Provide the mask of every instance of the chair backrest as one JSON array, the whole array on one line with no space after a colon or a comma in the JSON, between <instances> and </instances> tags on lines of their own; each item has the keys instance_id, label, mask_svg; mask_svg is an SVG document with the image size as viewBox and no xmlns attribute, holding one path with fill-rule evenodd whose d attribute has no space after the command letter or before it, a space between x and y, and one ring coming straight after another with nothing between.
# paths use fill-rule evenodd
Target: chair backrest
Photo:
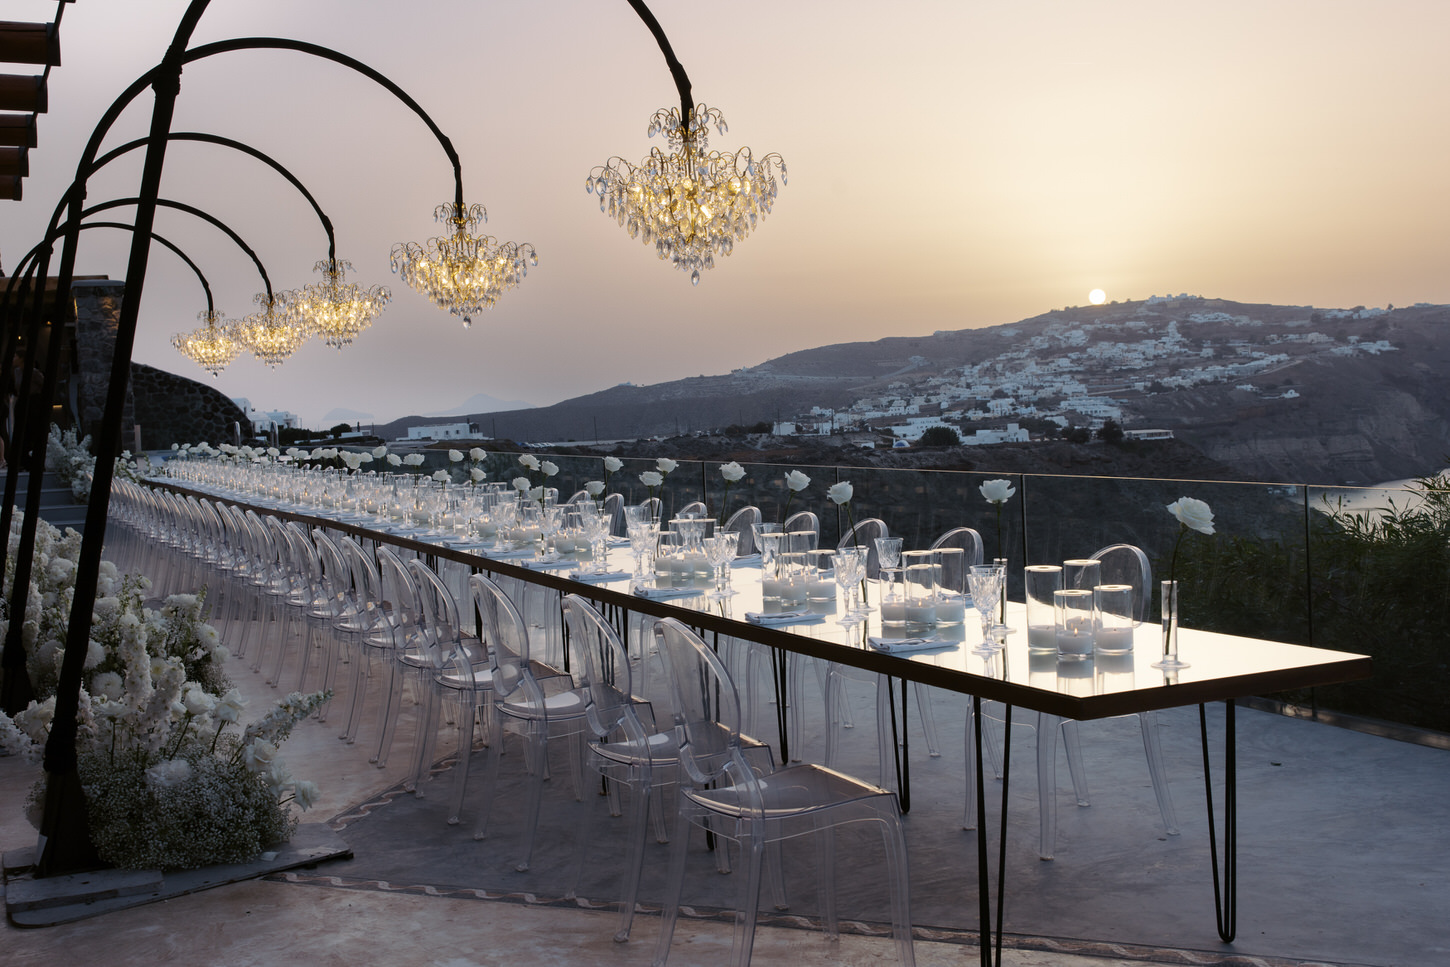
<instances>
[{"instance_id":1,"label":"chair backrest","mask_svg":"<svg viewBox=\"0 0 1450 967\"><path fill-rule=\"evenodd\" d=\"M673 698L673 721L678 733L680 762L690 780L700 786L718 782L738 788L741 805L751 809L756 818L763 818L763 801L755 775L744 760L741 750L739 695L721 659L700 638L674 618L664 618L655 623L655 633Z\"/></svg>"},{"instance_id":2,"label":"chair backrest","mask_svg":"<svg viewBox=\"0 0 1450 967\"><path fill-rule=\"evenodd\" d=\"M351 536L343 535L335 542L349 569L353 591L358 613L366 627L370 628L382 617L381 603L384 598L377 560L363 549Z\"/></svg>"},{"instance_id":3,"label":"chair backrest","mask_svg":"<svg viewBox=\"0 0 1450 967\"><path fill-rule=\"evenodd\" d=\"M629 655L615 631L586 599L573 594L563 597L562 605L569 632L569 647L575 659L574 675L590 698L584 714L594 735L602 738L622 730L629 741L644 744L645 732L635 712Z\"/></svg>"},{"instance_id":4,"label":"chair backrest","mask_svg":"<svg viewBox=\"0 0 1450 967\"><path fill-rule=\"evenodd\" d=\"M843 535L837 547L847 547L857 545L862 545L868 547L866 578L878 579L880 571L880 560L875 544L876 538L890 537L888 526L879 518L866 518L859 521Z\"/></svg>"},{"instance_id":5,"label":"chair backrest","mask_svg":"<svg viewBox=\"0 0 1450 967\"><path fill-rule=\"evenodd\" d=\"M416 644L418 635L417 618L420 608L417 591L410 572L389 546L379 544L377 548L378 570L382 594L380 600L387 626L391 630L394 648L406 648Z\"/></svg>"},{"instance_id":6,"label":"chair backrest","mask_svg":"<svg viewBox=\"0 0 1450 967\"><path fill-rule=\"evenodd\" d=\"M321 528L314 528L312 535L322 567L324 585L327 590L334 617L356 611L356 598L352 591L351 570L338 547Z\"/></svg>"},{"instance_id":7,"label":"chair backrest","mask_svg":"<svg viewBox=\"0 0 1450 967\"><path fill-rule=\"evenodd\" d=\"M650 497L640 502L641 507L649 507L652 516L658 518L662 513L663 502L661 498L655 497Z\"/></svg>"},{"instance_id":8,"label":"chair backrest","mask_svg":"<svg viewBox=\"0 0 1450 967\"><path fill-rule=\"evenodd\" d=\"M483 636L489 651L493 675L492 682L495 697L500 701L519 700L542 705L543 694L533 676L530 666L530 648L527 624L514 603L496 583L480 573L471 575L469 582L471 598L483 621Z\"/></svg>"},{"instance_id":9,"label":"chair backrest","mask_svg":"<svg viewBox=\"0 0 1450 967\"><path fill-rule=\"evenodd\" d=\"M943 585L964 593L967 587L967 576L972 566L982 564L984 559L984 546L979 532L969 527L957 527L946 532L933 542L930 549L959 548L963 551L959 574L954 567L944 567L940 580Z\"/></svg>"},{"instance_id":10,"label":"chair backrest","mask_svg":"<svg viewBox=\"0 0 1450 967\"><path fill-rule=\"evenodd\" d=\"M819 534L820 529L819 518L813 511L800 511L787 518L781 530L785 533L810 530Z\"/></svg>"},{"instance_id":11,"label":"chair backrest","mask_svg":"<svg viewBox=\"0 0 1450 967\"><path fill-rule=\"evenodd\" d=\"M1096 551L1090 558L1100 561L1100 581L1105 584L1126 584L1134 587L1134 611L1137 621L1142 622L1146 616L1153 592L1152 569L1147 555L1137 546L1128 544L1114 544Z\"/></svg>"},{"instance_id":12,"label":"chair backrest","mask_svg":"<svg viewBox=\"0 0 1450 967\"><path fill-rule=\"evenodd\" d=\"M440 665L449 660L461 641L459 613L452 594L433 570L421 561L415 559L407 561L406 566L416 588L420 607L417 624L421 639L433 652L434 662Z\"/></svg>"},{"instance_id":13,"label":"chair backrest","mask_svg":"<svg viewBox=\"0 0 1450 967\"><path fill-rule=\"evenodd\" d=\"M676 515L679 517L704 517L708 515L708 509L705 503L698 501L693 501L680 508Z\"/></svg>"},{"instance_id":14,"label":"chair backrest","mask_svg":"<svg viewBox=\"0 0 1450 967\"><path fill-rule=\"evenodd\" d=\"M753 525L762 521L762 513L759 507L753 505L744 507L737 511L726 521L723 530L727 532L733 531L738 533L737 556L743 557L757 553L754 536Z\"/></svg>"},{"instance_id":15,"label":"chair backrest","mask_svg":"<svg viewBox=\"0 0 1450 967\"><path fill-rule=\"evenodd\" d=\"M623 537L627 536L624 513L624 496L618 492L609 494L604 498L603 510L610 520L610 536L617 537Z\"/></svg>"},{"instance_id":16,"label":"chair backrest","mask_svg":"<svg viewBox=\"0 0 1450 967\"><path fill-rule=\"evenodd\" d=\"M577 504L585 501L589 501L593 499L586 488L585 490L580 490L575 493L568 499L567 504Z\"/></svg>"}]
</instances>

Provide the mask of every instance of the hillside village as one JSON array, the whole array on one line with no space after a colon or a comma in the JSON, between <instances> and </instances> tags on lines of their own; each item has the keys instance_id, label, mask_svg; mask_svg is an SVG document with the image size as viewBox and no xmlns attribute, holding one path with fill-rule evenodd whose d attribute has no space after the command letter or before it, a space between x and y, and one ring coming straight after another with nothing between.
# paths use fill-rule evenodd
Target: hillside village
<instances>
[{"instance_id":1,"label":"hillside village","mask_svg":"<svg viewBox=\"0 0 1450 967\"><path fill-rule=\"evenodd\" d=\"M1150 397L1177 390L1216 385L1231 387L1265 401L1299 399L1299 389L1275 384L1273 376L1296 363L1319 356L1377 355L1398 349L1390 340L1332 331L1337 322L1375 320L1391 311L1383 308L1304 310L1301 317L1265 319L1206 308L1202 297L1186 295L1156 296L1130 306L1137 311L1096 319L1074 317L1072 309L1037 328L1026 322L995 328L1010 344L998 353L964 365L935 372L925 356L909 357L914 373L903 373L878 394L863 395L843 409L814 406L793 420L774 424L776 434L826 434L850 428L886 430L899 440L916 441L928 428L942 426L958 431L965 446L1024 441L1079 425L1094 431L1110 420L1124 427L1129 439L1171 435L1171 431L1142 425L1151 415ZM770 363L740 373L772 374Z\"/></svg>"}]
</instances>

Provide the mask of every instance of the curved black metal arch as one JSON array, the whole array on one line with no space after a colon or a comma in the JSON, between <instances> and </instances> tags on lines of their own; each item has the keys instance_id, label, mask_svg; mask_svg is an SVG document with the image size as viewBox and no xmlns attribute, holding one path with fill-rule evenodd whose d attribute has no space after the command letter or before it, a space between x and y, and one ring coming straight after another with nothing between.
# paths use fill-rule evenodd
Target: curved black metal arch
<instances>
[{"instance_id":1,"label":"curved black metal arch","mask_svg":"<svg viewBox=\"0 0 1450 967\"><path fill-rule=\"evenodd\" d=\"M335 259L335 234L332 222L308 188L288 169L269 155L245 143L224 136L200 132L173 132L168 135L169 142L185 141L214 144L244 153L268 165L285 178L299 192L312 208L320 221L328 240L328 260ZM129 152L146 146L149 139L136 139L112 150L99 157L91 168L93 172Z\"/></svg>"},{"instance_id":2,"label":"curved black metal arch","mask_svg":"<svg viewBox=\"0 0 1450 967\"><path fill-rule=\"evenodd\" d=\"M194 206L173 200L157 198L155 206L178 210L205 220L225 233L254 263L264 283L267 296L272 299L273 294L269 277L262 262L255 252L237 233L218 218ZM142 200L136 196L131 198L115 199L92 206L82 211L83 217L120 207L140 206Z\"/></svg>"}]
</instances>

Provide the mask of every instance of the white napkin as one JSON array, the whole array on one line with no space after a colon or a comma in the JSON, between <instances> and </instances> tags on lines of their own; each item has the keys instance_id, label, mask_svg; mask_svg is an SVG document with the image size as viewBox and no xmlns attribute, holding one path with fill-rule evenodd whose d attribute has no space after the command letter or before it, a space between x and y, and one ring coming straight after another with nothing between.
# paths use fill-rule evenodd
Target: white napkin
<instances>
[{"instance_id":1,"label":"white napkin","mask_svg":"<svg viewBox=\"0 0 1450 967\"><path fill-rule=\"evenodd\" d=\"M770 613L764 613L746 612L745 617L747 622L762 626L785 625L809 623L823 621L826 616L822 614L814 613L804 610L795 610Z\"/></svg>"},{"instance_id":2,"label":"white napkin","mask_svg":"<svg viewBox=\"0 0 1450 967\"><path fill-rule=\"evenodd\" d=\"M550 560L527 559L518 561L519 565L530 569L541 570L560 569L573 567L577 565L577 561L566 558L558 558Z\"/></svg>"},{"instance_id":3,"label":"white napkin","mask_svg":"<svg viewBox=\"0 0 1450 967\"><path fill-rule=\"evenodd\" d=\"M883 638L871 635L868 640L872 648L887 653L898 653L946 647L958 644L957 642L946 641L939 638Z\"/></svg>"},{"instance_id":4,"label":"white napkin","mask_svg":"<svg viewBox=\"0 0 1450 967\"><path fill-rule=\"evenodd\" d=\"M633 590L634 595L652 599L666 599L703 594L705 589L677 588L661 588L636 586Z\"/></svg>"},{"instance_id":5,"label":"white napkin","mask_svg":"<svg viewBox=\"0 0 1450 967\"><path fill-rule=\"evenodd\" d=\"M600 573L573 571L568 576L570 580L585 583L605 583L630 577L628 571L616 571Z\"/></svg>"}]
</instances>

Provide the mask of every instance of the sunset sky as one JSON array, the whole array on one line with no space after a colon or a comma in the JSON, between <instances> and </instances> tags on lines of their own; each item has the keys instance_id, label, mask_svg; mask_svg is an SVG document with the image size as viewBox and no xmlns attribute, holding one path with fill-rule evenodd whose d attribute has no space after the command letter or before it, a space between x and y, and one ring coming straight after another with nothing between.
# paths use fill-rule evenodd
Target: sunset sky
<instances>
[{"instance_id":1,"label":"sunset sky","mask_svg":"<svg viewBox=\"0 0 1450 967\"><path fill-rule=\"evenodd\" d=\"M814 345L1006 323L1087 300L1094 287L1118 301L1179 291L1251 302L1340 306L1450 302L1450 60L1450 4L1440 0L1013 0L869 3L845 0L652 1L700 102L722 109L731 129L711 147L781 153L791 173L774 212L697 286L600 213L584 177L615 154L637 162L660 140L645 137L650 115L679 101L655 42L624 0L304 0L213 0L193 43L243 36L287 36L331 47L371 65L411 93L452 140L462 158L466 201L487 206L489 235L536 246L540 265L467 331L389 272L392 244L435 236L432 209L453 197L449 164L421 121L379 87L345 68L295 53L242 51L188 66L173 128L229 135L274 156L305 182L330 216L358 281L390 286L395 300L376 325L342 353L314 342L276 372L241 358L215 382L225 392L320 426L335 407L384 419L451 408L478 392L543 405L613 385L718 373ZM0 202L0 248L6 272L38 240L95 124L114 96L162 57L186 0L87 0L69 6L23 203ZM212 211L255 247L279 290L311 282L326 239L306 203L265 165L213 146L177 144L169 151L162 195ZM168 344L206 305L197 280L172 253L153 251L134 358L211 381ZM246 316L261 285L251 263L216 231L182 214L161 212L156 226L201 264L226 315ZM128 236L100 230L85 234L77 272L124 277ZM141 153L92 179L89 203L137 193ZM152 109L148 92L121 118L107 146L144 134ZM4 20L52 20L53 0L5 0Z\"/></svg>"}]
</instances>

